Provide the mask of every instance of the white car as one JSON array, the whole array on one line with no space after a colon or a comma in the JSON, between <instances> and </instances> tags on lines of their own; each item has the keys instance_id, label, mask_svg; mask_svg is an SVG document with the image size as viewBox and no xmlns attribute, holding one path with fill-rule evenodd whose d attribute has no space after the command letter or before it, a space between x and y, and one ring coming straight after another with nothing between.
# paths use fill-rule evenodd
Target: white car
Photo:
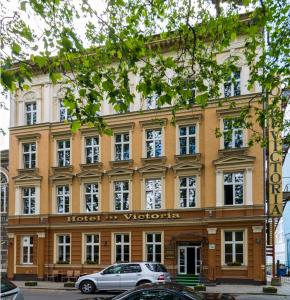
<instances>
[{"instance_id":1,"label":"white car","mask_svg":"<svg viewBox=\"0 0 290 300\"><path fill-rule=\"evenodd\" d=\"M82 293L87 294L93 293L97 290L127 290L139 285L147 283L161 283L170 282L171 278L164 265L159 263L147 262L134 262L130 263L121 263L112 265L108 267L100 272L80 277L75 284L75 287L81 290Z\"/></svg>"},{"instance_id":2,"label":"white car","mask_svg":"<svg viewBox=\"0 0 290 300\"><path fill-rule=\"evenodd\" d=\"M7 279L5 277L1 276L1 286L0 299L11 300L24 300L23 294L22 293L18 287Z\"/></svg>"}]
</instances>

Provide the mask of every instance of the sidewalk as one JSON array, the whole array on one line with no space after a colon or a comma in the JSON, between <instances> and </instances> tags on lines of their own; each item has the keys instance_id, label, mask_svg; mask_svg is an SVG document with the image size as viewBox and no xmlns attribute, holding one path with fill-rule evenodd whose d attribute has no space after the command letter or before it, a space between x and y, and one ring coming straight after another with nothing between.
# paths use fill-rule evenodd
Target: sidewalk
<instances>
[{"instance_id":1,"label":"sidewalk","mask_svg":"<svg viewBox=\"0 0 290 300\"><path fill-rule=\"evenodd\" d=\"M207 292L214 293L220 293L243 294L263 294L262 290L263 286L246 285L242 285L234 284L233 285L227 284L222 284L215 286L207 286ZM65 288L63 282L42 281L38 281L38 285L33 287L25 286L24 281L13 281L18 287L28 289L33 289L64 290L68 290L72 291L73 290L78 291L74 288ZM277 287L278 290L277 295L285 295L290 296L290 283L285 281L281 287Z\"/></svg>"}]
</instances>

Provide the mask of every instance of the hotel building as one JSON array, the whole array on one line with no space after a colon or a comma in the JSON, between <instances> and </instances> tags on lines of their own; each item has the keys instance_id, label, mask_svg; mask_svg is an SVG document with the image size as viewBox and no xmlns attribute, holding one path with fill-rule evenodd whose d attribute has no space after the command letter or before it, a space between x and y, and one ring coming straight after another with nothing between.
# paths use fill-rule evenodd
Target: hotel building
<instances>
[{"instance_id":1,"label":"hotel building","mask_svg":"<svg viewBox=\"0 0 290 300\"><path fill-rule=\"evenodd\" d=\"M231 118L237 117L242 106L260 92L259 86L247 91L249 70L242 55L243 40L236 40L228 51L217 55L219 61L227 60L231 50L240 55L239 71L235 73L236 83L226 83L220 87L224 96L236 101L237 107L219 106L217 101L211 101L205 110L194 104L187 110L177 112L176 125L171 124L171 109L167 106L157 110L154 99L142 99L137 96L128 113L116 114L110 104L104 104L101 112L113 132L113 136L99 135L94 128L83 127L73 135L65 121L69 116L63 104L61 88L50 83L47 74L35 75L30 92L18 91L12 96L11 107L9 195L9 239L8 278L43 278L54 271L79 270L83 273L91 273L116 262L151 261L163 262L173 275L195 274L212 281L240 281L265 282L265 251L264 174L263 149L258 145L247 147L250 134L246 129L234 128L228 139L215 137L215 128L226 132L230 126ZM134 78L130 87L134 89Z\"/></svg>"}]
</instances>

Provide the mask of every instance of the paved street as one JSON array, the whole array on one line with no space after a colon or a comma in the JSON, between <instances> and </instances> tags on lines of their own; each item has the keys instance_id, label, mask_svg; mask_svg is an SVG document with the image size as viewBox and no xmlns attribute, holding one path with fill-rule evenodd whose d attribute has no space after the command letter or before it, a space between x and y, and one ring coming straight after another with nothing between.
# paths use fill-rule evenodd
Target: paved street
<instances>
[{"instance_id":1,"label":"paved street","mask_svg":"<svg viewBox=\"0 0 290 300\"><path fill-rule=\"evenodd\" d=\"M92 295L92 296L83 295L78 291L51 290L26 289L22 289L24 294L25 300L59 300L57 299L66 300L100 300L111 299L115 294L104 294L106 293ZM239 295L236 300L286 300L290 299L290 296L285 296L263 295Z\"/></svg>"}]
</instances>

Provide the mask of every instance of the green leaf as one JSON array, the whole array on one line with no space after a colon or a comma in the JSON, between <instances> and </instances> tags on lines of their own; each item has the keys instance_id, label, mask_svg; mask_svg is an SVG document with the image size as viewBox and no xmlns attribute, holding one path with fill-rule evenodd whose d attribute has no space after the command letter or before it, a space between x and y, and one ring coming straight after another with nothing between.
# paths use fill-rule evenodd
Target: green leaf
<instances>
[{"instance_id":1,"label":"green leaf","mask_svg":"<svg viewBox=\"0 0 290 300\"><path fill-rule=\"evenodd\" d=\"M50 76L50 78L53 84L56 84L62 77L60 73L51 73Z\"/></svg>"},{"instance_id":2,"label":"green leaf","mask_svg":"<svg viewBox=\"0 0 290 300\"><path fill-rule=\"evenodd\" d=\"M77 132L77 130L81 127L81 123L80 120L76 120L72 121L71 125L71 129L73 133Z\"/></svg>"},{"instance_id":3,"label":"green leaf","mask_svg":"<svg viewBox=\"0 0 290 300\"><path fill-rule=\"evenodd\" d=\"M13 53L17 55L19 55L21 50L21 46L15 42L14 43L13 41L12 46L11 48Z\"/></svg>"}]
</instances>

